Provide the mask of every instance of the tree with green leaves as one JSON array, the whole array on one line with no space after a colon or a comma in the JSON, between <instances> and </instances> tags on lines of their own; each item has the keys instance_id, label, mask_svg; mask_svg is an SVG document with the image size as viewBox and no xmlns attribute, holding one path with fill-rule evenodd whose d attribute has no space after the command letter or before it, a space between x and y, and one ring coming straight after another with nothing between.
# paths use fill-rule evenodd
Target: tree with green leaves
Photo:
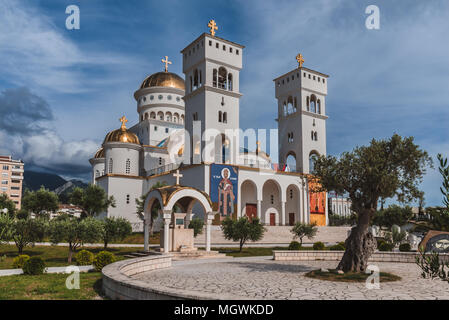
<instances>
[{"instance_id":1,"label":"tree with green leaves","mask_svg":"<svg viewBox=\"0 0 449 320\"><path fill-rule=\"evenodd\" d=\"M395 198L402 203L410 202L418 197L420 191L418 187L428 166L432 167L432 160L425 151L421 150L412 137L403 138L395 133L391 138L379 140L373 139L368 146L357 147L351 152L345 152L338 158L331 156L321 156L315 161L313 174L320 182L322 191L332 190L338 193L348 193L352 203L352 210L356 212L358 216L357 225L352 228L350 235L345 242L346 250L337 268L345 272L351 271L358 272L365 272L369 258L376 248L376 243L373 236L368 230L377 210L378 204L381 199Z\"/></svg>"},{"instance_id":2,"label":"tree with green leaves","mask_svg":"<svg viewBox=\"0 0 449 320\"><path fill-rule=\"evenodd\" d=\"M96 185L90 184L85 189L77 187L73 189L72 193L70 195L70 202L75 205L82 209L83 213L82 214L83 217L94 217L103 212L107 211L109 207L115 208L115 200L113 196L108 197L104 189Z\"/></svg>"},{"instance_id":3,"label":"tree with green leaves","mask_svg":"<svg viewBox=\"0 0 449 320\"><path fill-rule=\"evenodd\" d=\"M144 206L146 199L148 195L152 190L166 186L166 182L156 182L146 194L141 196L140 198L136 198L135 200L136 206L136 213L139 219L143 221L144 221L144 214L145 210ZM159 202L156 201L151 209L150 221L149 226L149 231L150 235L153 235L154 223L154 221L158 218L159 212L161 208Z\"/></svg>"},{"instance_id":4,"label":"tree with green leaves","mask_svg":"<svg viewBox=\"0 0 449 320\"><path fill-rule=\"evenodd\" d=\"M259 218L254 218L250 221L247 217L242 217L237 220L234 220L229 217L222 221L221 228L223 232L225 239L239 242L240 253L241 252L244 244L249 240L254 242L262 239L266 229L260 222Z\"/></svg>"},{"instance_id":5,"label":"tree with green leaves","mask_svg":"<svg viewBox=\"0 0 449 320\"><path fill-rule=\"evenodd\" d=\"M104 244L104 249L106 249L108 244L113 241L122 240L124 239L132 233L132 227L130 223L127 219L111 217L112 218L106 218L102 220L103 228L101 238Z\"/></svg>"},{"instance_id":6,"label":"tree with green leaves","mask_svg":"<svg viewBox=\"0 0 449 320\"><path fill-rule=\"evenodd\" d=\"M0 244L7 242L11 240L12 236L11 231L12 233L12 225L13 219L8 215L10 214L0 214Z\"/></svg>"},{"instance_id":7,"label":"tree with green leaves","mask_svg":"<svg viewBox=\"0 0 449 320\"><path fill-rule=\"evenodd\" d=\"M68 264L72 263L73 254L85 243L94 243L97 241L101 240L101 236L103 232L103 226L100 220L90 217L82 219L68 216L60 219L54 219L50 221L49 237L52 244L57 244L63 242L67 242L69 245Z\"/></svg>"},{"instance_id":8,"label":"tree with green leaves","mask_svg":"<svg viewBox=\"0 0 449 320\"><path fill-rule=\"evenodd\" d=\"M25 246L34 245L35 242L42 241L47 233L48 227L48 219L40 217L36 218L18 219L16 218L12 220L11 225L10 234L10 238L14 241L20 255L22 253Z\"/></svg>"},{"instance_id":9,"label":"tree with green leaves","mask_svg":"<svg viewBox=\"0 0 449 320\"><path fill-rule=\"evenodd\" d=\"M389 229L391 229L393 225L403 226L407 223L412 219L414 215L411 206L401 206L394 204L385 209L377 211L374 217L373 216L372 224Z\"/></svg>"},{"instance_id":10,"label":"tree with green leaves","mask_svg":"<svg viewBox=\"0 0 449 320\"><path fill-rule=\"evenodd\" d=\"M198 234L202 234L204 225L204 220L199 218L193 218L190 222L188 228L194 230L194 236L195 238Z\"/></svg>"},{"instance_id":11,"label":"tree with green leaves","mask_svg":"<svg viewBox=\"0 0 449 320\"><path fill-rule=\"evenodd\" d=\"M2 210L7 208L7 212L10 217L14 217L16 212L16 206L13 200L10 199L6 194L7 193L4 193L0 194L0 211L3 212Z\"/></svg>"},{"instance_id":12,"label":"tree with green leaves","mask_svg":"<svg viewBox=\"0 0 449 320\"><path fill-rule=\"evenodd\" d=\"M22 200L22 207L29 212L33 213L37 217L43 217L49 219L51 213L53 213L57 211L59 207L59 201L58 197L55 193L50 191L42 186L38 191L32 191L26 190Z\"/></svg>"},{"instance_id":13,"label":"tree with green leaves","mask_svg":"<svg viewBox=\"0 0 449 320\"><path fill-rule=\"evenodd\" d=\"M306 237L310 240L314 238L315 237L318 230L317 226L316 228L316 223L314 222L311 224L304 223L300 222L297 222L291 230L291 234L292 232L294 236L294 239L299 239L300 241L300 246L302 246L304 236L305 237Z\"/></svg>"}]
</instances>

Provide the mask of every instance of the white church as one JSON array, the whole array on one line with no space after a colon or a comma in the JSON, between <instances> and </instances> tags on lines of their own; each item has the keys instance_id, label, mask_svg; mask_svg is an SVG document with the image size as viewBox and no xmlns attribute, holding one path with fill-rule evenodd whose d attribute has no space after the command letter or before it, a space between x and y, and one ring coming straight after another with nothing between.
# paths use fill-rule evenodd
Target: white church
<instances>
[{"instance_id":1,"label":"white church","mask_svg":"<svg viewBox=\"0 0 449 320\"><path fill-rule=\"evenodd\" d=\"M207 218L208 225L217 225L226 217L236 218L241 216L258 217L266 226L281 226L292 225L297 222L315 222L319 225L327 225L327 193L311 193L309 189L312 183L309 174L314 157L326 154L326 100L328 75L303 67L304 60L300 53L296 58L299 63L298 67L274 79L274 89L278 112L278 160L271 159L266 152L266 137L256 137L257 130L240 130L240 109L239 102L241 97L239 77L241 71L244 46L216 36L217 25L211 20L208 26L211 32L202 34L181 51L182 57L184 78L167 70L171 63L166 56L162 61L165 65L165 70L148 76L133 95L137 103L138 122L128 128L126 117L121 118L121 127L107 134L101 147L90 161L92 168L92 183L101 187L116 200L116 208L110 208L102 216L127 218L136 230L141 230L144 225L136 213L135 199L146 195L145 216L149 215L155 205L159 205L159 222L170 223L168 217L174 208L187 213L185 224L194 216ZM240 146L241 141L246 141L247 147ZM153 188L157 183L159 188Z\"/></svg>"}]
</instances>

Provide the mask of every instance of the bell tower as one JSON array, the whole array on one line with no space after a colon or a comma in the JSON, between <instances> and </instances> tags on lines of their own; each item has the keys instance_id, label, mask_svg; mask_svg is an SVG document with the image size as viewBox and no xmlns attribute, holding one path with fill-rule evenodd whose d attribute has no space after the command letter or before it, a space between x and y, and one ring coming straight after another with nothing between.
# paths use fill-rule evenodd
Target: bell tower
<instances>
[{"instance_id":1,"label":"bell tower","mask_svg":"<svg viewBox=\"0 0 449 320\"><path fill-rule=\"evenodd\" d=\"M326 155L326 108L327 85L328 75L303 67L304 59L302 55L298 54L296 58L299 67L273 80L275 84L275 96L278 101L278 118L275 120L278 122L279 156L279 163L288 165L291 171L306 173L310 173L313 165L313 158L319 155Z\"/></svg>"},{"instance_id":2,"label":"bell tower","mask_svg":"<svg viewBox=\"0 0 449 320\"><path fill-rule=\"evenodd\" d=\"M210 20L208 25L211 34L204 33L181 51L183 58L183 72L185 76L185 128L190 137L186 134L185 149L190 156L191 163L208 162L235 164L239 153L239 100L242 95L239 91L239 73L242 68L243 46L216 36L215 32L218 28L214 20Z\"/></svg>"}]
</instances>

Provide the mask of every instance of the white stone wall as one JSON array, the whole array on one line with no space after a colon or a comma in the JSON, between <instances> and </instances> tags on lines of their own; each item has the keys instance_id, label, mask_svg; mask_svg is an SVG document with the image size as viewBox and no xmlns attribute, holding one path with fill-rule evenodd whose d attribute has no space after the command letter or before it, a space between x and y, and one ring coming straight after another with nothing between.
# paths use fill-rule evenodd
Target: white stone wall
<instances>
[{"instance_id":1,"label":"white stone wall","mask_svg":"<svg viewBox=\"0 0 449 320\"><path fill-rule=\"evenodd\" d=\"M120 174L127 174L133 176L139 176L140 172L139 162L141 146L129 143L111 142L108 143L104 144L106 164L105 173ZM130 170L128 174L126 171L126 165L128 158L130 163ZM111 158L112 160L112 172L110 172L110 168Z\"/></svg>"}]
</instances>

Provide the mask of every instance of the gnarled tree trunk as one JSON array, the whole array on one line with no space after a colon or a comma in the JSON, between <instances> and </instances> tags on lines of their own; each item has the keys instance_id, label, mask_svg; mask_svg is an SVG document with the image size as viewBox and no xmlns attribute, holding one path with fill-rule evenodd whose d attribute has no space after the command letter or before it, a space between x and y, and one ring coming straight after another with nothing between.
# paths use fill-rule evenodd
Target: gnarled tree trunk
<instances>
[{"instance_id":1,"label":"gnarled tree trunk","mask_svg":"<svg viewBox=\"0 0 449 320\"><path fill-rule=\"evenodd\" d=\"M352 271L353 272L365 272L369 258L376 249L377 247L376 242L373 235L369 232L368 228L370 223L371 217L375 211L372 209L365 209L359 216L358 222L356 226L352 228L350 236L346 239L345 244L346 250L337 268L339 270L346 272Z\"/></svg>"}]
</instances>

